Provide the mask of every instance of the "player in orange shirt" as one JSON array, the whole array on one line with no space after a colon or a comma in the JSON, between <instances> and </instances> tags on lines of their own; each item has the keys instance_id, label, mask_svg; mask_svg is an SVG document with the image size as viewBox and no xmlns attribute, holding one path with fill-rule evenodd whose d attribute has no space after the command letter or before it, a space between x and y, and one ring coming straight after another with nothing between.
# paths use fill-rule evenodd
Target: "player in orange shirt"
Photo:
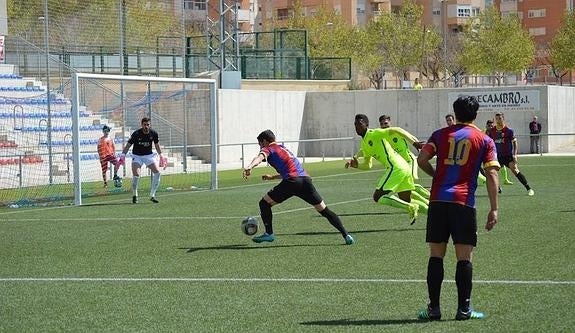
<instances>
[{"instance_id":1,"label":"player in orange shirt","mask_svg":"<svg viewBox=\"0 0 575 333\"><path fill-rule=\"evenodd\" d=\"M115 155L115 147L113 139L109 137L109 135L111 128L105 124L102 129L103 135L98 141L97 148L101 165L102 175L104 182L104 187L107 187L107 177L108 165L110 162L114 164L114 175L113 180L116 181L121 178L117 175L119 165Z\"/></svg>"}]
</instances>

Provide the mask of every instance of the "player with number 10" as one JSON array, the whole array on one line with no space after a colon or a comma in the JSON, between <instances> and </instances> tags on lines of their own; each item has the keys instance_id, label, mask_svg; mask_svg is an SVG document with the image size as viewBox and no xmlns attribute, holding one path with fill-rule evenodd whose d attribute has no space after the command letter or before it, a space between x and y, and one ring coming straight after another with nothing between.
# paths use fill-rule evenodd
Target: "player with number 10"
<instances>
[{"instance_id":1,"label":"player with number 10","mask_svg":"<svg viewBox=\"0 0 575 333\"><path fill-rule=\"evenodd\" d=\"M475 191L477 187L477 177L482 164L486 174L488 195L490 208L485 227L489 232L498 221L498 173L499 165L494 141L472 123L476 118L479 104L476 98L471 96L461 96L454 102L453 107L457 123L434 132L421 150L418 159L419 166L428 174L433 177L426 231L426 241L429 245L430 252L427 270L427 282L429 298L429 306L418 313L418 318L424 320L437 320L441 319L440 300L441 286L444 276L443 259L446 253L447 243L451 237L454 244L457 261L455 277L458 296L458 307L455 320L482 319L485 314L473 310L470 306L473 267L471 262L472 252L477 242L477 226L475 204ZM437 156L435 170L429 161L435 156Z\"/></svg>"}]
</instances>

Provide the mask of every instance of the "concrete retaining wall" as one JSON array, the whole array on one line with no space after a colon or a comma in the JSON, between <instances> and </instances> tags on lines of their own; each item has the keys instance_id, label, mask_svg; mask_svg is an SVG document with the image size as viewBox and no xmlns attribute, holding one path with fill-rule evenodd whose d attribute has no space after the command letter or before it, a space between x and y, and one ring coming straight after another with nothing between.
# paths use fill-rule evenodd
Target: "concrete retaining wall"
<instances>
[{"instance_id":1,"label":"concrete retaining wall","mask_svg":"<svg viewBox=\"0 0 575 333\"><path fill-rule=\"evenodd\" d=\"M372 127L378 127L378 117L382 114L390 115L394 125L401 126L424 141L435 130L445 125L444 116L452 111L452 102L461 94L472 94L481 98L481 105L476 123L480 128L484 128L486 120L494 117L496 112L503 112L508 125L514 129L519 138L520 153L529 153L528 124L533 116L537 115L546 134L575 133L575 88L554 86L510 86L498 88L430 89L420 90L343 91L327 92L224 90L218 91L220 144L254 143L244 147L249 159L259 150L255 137L264 129L272 129L280 140L295 140L346 137L356 137L353 123L356 112L368 115ZM349 143L335 144L305 144L305 156L341 156L342 151L353 151ZM553 136L542 141L543 152L554 152L563 146L575 143L575 136L565 137ZM235 162L242 157L241 146L231 146L220 149L220 162ZM302 155L302 147L294 144L288 147Z\"/></svg>"}]
</instances>

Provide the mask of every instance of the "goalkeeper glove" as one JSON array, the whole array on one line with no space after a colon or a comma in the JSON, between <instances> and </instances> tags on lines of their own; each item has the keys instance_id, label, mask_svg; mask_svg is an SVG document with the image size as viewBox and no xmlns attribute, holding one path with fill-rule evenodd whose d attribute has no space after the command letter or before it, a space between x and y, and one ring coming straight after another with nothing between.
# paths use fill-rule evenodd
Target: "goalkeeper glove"
<instances>
[{"instance_id":1,"label":"goalkeeper glove","mask_svg":"<svg viewBox=\"0 0 575 333\"><path fill-rule=\"evenodd\" d=\"M159 166L161 167L165 170L168 165L168 161L167 157L160 156Z\"/></svg>"},{"instance_id":2,"label":"goalkeeper glove","mask_svg":"<svg viewBox=\"0 0 575 333\"><path fill-rule=\"evenodd\" d=\"M125 164L125 154L121 153L119 156L118 160L117 161L116 166L118 167Z\"/></svg>"}]
</instances>

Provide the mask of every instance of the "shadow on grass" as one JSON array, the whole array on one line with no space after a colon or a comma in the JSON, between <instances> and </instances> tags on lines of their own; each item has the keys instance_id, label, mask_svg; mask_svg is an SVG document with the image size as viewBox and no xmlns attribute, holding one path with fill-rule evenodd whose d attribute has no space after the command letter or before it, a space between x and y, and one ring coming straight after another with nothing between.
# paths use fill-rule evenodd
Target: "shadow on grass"
<instances>
[{"instance_id":1,"label":"shadow on grass","mask_svg":"<svg viewBox=\"0 0 575 333\"><path fill-rule=\"evenodd\" d=\"M352 216L367 216L386 215L396 215L405 214L407 213L400 211L396 211L398 212L373 212L353 213L349 213L339 214L337 215L341 217Z\"/></svg>"},{"instance_id":2,"label":"shadow on grass","mask_svg":"<svg viewBox=\"0 0 575 333\"><path fill-rule=\"evenodd\" d=\"M390 229L384 229L362 230L348 230L349 233L353 235L358 234L376 233L393 232L408 232L426 230L425 228L394 228ZM306 236L321 235L340 234L336 231L324 232L308 232L286 233L280 234L276 233L276 235L281 236L299 236L303 235Z\"/></svg>"},{"instance_id":3,"label":"shadow on grass","mask_svg":"<svg viewBox=\"0 0 575 333\"><path fill-rule=\"evenodd\" d=\"M85 207L107 206L111 206L118 205L116 206L129 205L133 205L133 203L132 202L127 200L126 202L109 202L89 203L82 203L82 206L81 204L80 208Z\"/></svg>"},{"instance_id":4,"label":"shadow on grass","mask_svg":"<svg viewBox=\"0 0 575 333\"><path fill-rule=\"evenodd\" d=\"M275 245L266 245L236 244L216 246L194 247L189 247L177 248L183 250L188 250L185 252L190 253L206 250L267 250L275 248L282 248L305 247L324 247L343 246L347 246L342 243L335 243L331 244L297 244Z\"/></svg>"},{"instance_id":5,"label":"shadow on grass","mask_svg":"<svg viewBox=\"0 0 575 333\"><path fill-rule=\"evenodd\" d=\"M416 324L424 324L428 322L415 319L379 319L367 320L368 319L360 320L341 319L339 320L331 320L315 321L301 322L300 325L315 326L365 326L388 325L393 325Z\"/></svg>"}]
</instances>

